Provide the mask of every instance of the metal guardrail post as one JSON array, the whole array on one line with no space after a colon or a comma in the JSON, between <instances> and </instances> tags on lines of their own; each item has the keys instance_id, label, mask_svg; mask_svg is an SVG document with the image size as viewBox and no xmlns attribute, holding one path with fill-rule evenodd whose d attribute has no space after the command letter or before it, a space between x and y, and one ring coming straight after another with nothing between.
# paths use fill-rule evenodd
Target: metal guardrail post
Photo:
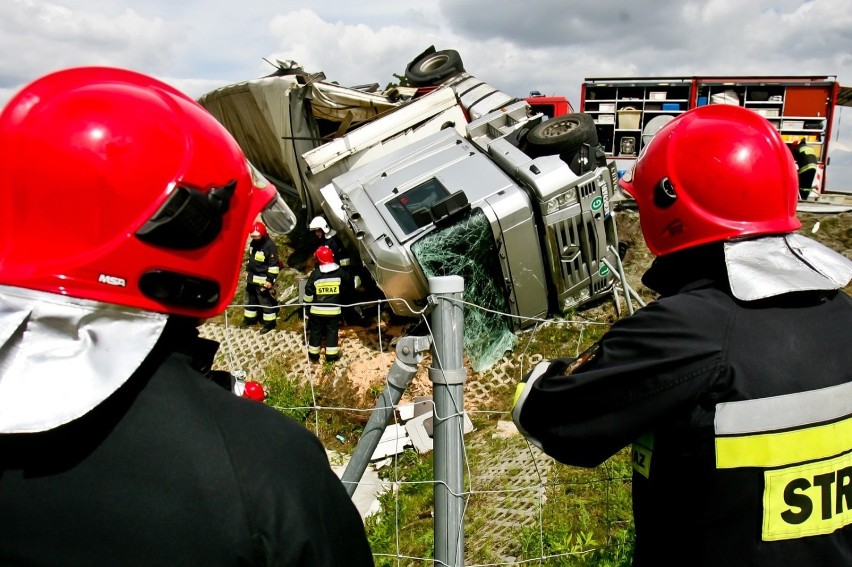
<instances>
[{"instance_id":1,"label":"metal guardrail post","mask_svg":"<svg viewBox=\"0 0 852 567\"><path fill-rule=\"evenodd\" d=\"M352 497L362 477L394 411L404 392L416 374L418 364L431 343L428 337L409 336L401 338L396 347L397 356L389 370L386 385L375 405L375 409L372 413L341 479L349 496Z\"/></svg>"},{"instance_id":2,"label":"metal guardrail post","mask_svg":"<svg viewBox=\"0 0 852 567\"><path fill-rule=\"evenodd\" d=\"M435 479L434 496L434 553L436 565L459 567L464 566L463 514L464 510L463 491L463 410L463 390L466 374L463 364L463 339L464 325L462 303L451 299L461 300L465 282L460 276L429 277L430 299L436 304L430 316L434 338L432 349L432 363L429 369L429 376L433 384L433 458Z\"/></svg>"}]
</instances>

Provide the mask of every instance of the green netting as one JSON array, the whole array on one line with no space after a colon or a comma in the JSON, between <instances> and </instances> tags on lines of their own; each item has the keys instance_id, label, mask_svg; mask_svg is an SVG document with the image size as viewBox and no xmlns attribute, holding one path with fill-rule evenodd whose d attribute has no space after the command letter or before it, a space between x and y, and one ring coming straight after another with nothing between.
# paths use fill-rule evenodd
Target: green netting
<instances>
[{"instance_id":1,"label":"green netting","mask_svg":"<svg viewBox=\"0 0 852 567\"><path fill-rule=\"evenodd\" d=\"M451 226L434 231L412 246L412 250L427 277L458 275L465 279L464 300L497 313L471 308L464 309L464 349L475 373L486 370L500 360L506 351L514 348L517 338L511 331L507 319L498 313L507 313L506 293L503 286L497 251L488 220L481 211L477 211L465 219Z\"/></svg>"}]
</instances>

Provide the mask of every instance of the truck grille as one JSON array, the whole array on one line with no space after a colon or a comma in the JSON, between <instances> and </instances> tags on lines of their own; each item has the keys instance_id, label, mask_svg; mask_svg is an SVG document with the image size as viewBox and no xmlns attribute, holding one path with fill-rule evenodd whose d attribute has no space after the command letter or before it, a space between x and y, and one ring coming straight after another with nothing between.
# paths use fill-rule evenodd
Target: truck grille
<instances>
[{"instance_id":1,"label":"truck grille","mask_svg":"<svg viewBox=\"0 0 852 567\"><path fill-rule=\"evenodd\" d=\"M550 267L559 304L563 311L580 304L597 298L609 292L612 287L614 275L604 261L606 259L610 265L615 265L615 259L610 247L615 250L617 243L615 224L607 203L608 194L605 177L597 176L591 180L577 186L577 203L546 220L546 242L549 249Z\"/></svg>"}]
</instances>

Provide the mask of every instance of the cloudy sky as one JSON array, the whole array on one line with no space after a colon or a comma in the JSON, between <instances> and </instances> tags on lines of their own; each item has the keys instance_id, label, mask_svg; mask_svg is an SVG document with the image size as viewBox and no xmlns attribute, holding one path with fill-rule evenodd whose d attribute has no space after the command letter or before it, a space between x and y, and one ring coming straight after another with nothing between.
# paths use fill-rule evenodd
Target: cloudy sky
<instances>
[{"instance_id":1,"label":"cloudy sky","mask_svg":"<svg viewBox=\"0 0 852 567\"><path fill-rule=\"evenodd\" d=\"M0 0L0 105L26 83L52 70L79 65L104 65L126 67L153 75L196 97L219 86L269 74L273 68L266 60L297 60L307 71L323 71L329 79L348 85L376 82L384 86L426 47L458 50L468 72L515 96L525 96L531 90L568 96L577 105L584 77L611 77L693 75L835 75L843 85L852 86L852 0L637 0L625 1L603 0L434 0L430 2L321 0ZM829 190L852 187L852 109L842 109L830 145Z\"/></svg>"}]
</instances>

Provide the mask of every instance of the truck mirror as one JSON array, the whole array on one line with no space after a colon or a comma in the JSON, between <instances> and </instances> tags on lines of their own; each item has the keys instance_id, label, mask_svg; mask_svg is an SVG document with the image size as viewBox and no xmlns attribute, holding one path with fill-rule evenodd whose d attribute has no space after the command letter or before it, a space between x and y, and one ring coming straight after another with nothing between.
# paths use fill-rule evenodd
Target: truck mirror
<instances>
[{"instance_id":1,"label":"truck mirror","mask_svg":"<svg viewBox=\"0 0 852 567\"><path fill-rule=\"evenodd\" d=\"M417 227L421 228L428 225L432 223L433 221L432 215L428 209L424 208L419 208L411 213L412 219Z\"/></svg>"},{"instance_id":2,"label":"truck mirror","mask_svg":"<svg viewBox=\"0 0 852 567\"><path fill-rule=\"evenodd\" d=\"M466 195L462 191L458 191L436 202L431 208L431 214L436 225L440 226L447 223L454 218L466 213L471 208Z\"/></svg>"}]
</instances>

